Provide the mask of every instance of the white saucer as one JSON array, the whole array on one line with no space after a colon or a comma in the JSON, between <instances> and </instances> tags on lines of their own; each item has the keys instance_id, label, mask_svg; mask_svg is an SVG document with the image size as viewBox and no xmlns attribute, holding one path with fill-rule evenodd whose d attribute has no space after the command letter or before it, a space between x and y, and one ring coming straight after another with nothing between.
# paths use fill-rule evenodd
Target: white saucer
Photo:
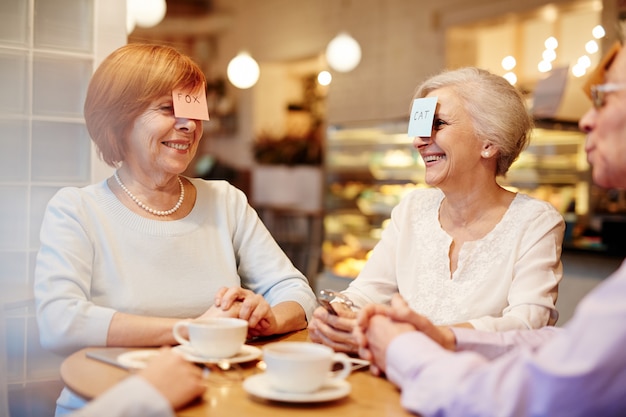
<instances>
[{"instance_id":1,"label":"white saucer","mask_svg":"<svg viewBox=\"0 0 626 417\"><path fill-rule=\"evenodd\" d=\"M253 395L265 399L284 402L299 403L308 403L323 402L335 400L345 397L351 392L351 386L349 382L342 380L330 382L318 390L312 393L293 393L278 391L270 387L266 374L257 374L245 379L243 383L244 390Z\"/></svg>"},{"instance_id":2,"label":"white saucer","mask_svg":"<svg viewBox=\"0 0 626 417\"><path fill-rule=\"evenodd\" d=\"M159 354L159 349L151 349L149 350L135 350L123 353L117 356L116 361L121 365L126 368L131 369L142 369L146 367L148 361Z\"/></svg>"},{"instance_id":3,"label":"white saucer","mask_svg":"<svg viewBox=\"0 0 626 417\"><path fill-rule=\"evenodd\" d=\"M251 361L259 358L262 354L262 350L255 346L247 345L243 345L239 352L232 357L219 359L215 358L206 357L196 352L190 347L183 345L179 345L173 348L173 350L181 354L187 360L192 362L216 364L226 361L231 364L236 363L241 363Z\"/></svg>"}]
</instances>

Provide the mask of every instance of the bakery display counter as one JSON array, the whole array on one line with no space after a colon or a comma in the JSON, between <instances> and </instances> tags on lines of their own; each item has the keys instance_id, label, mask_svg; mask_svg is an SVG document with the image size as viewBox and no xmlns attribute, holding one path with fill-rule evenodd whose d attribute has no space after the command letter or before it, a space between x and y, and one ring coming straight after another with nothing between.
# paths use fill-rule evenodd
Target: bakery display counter
<instances>
[{"instance_id":1,"label":"bakery display counter","mask_svg":"<svg viewBox=\"0 0 626 417\"><path fill-rule=\"evenodd\" d=\"M424 165L417 151L412 147L412 138L408 137L406 120L356 123L329 127L326 136L325 191L323 261L326 271L339 277L352 278L356 276L365 262L369 253L379 239L391 211L404 195L417 188L424 187ZM502 185L512 190L519 191L549 202L562 213L567 225L564 247L599 252L621 250L614 230L626 232L626 197L623 191L603 190L592 185L591 172L584 149L585 135L578 131L575 125L553 124L542 122L534 129L530 145L513 164L506 177L497 179Z\"/></svg>"}]
</instances>

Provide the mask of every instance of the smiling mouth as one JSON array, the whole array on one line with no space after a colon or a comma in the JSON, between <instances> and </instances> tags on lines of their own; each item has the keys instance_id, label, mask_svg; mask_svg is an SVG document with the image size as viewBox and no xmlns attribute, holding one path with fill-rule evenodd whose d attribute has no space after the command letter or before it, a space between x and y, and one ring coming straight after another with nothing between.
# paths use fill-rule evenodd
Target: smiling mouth
<instances>
[{"instance_id":1,"label":"smiling mouth","mask_svg":"<svg viewBox=\"0 0 626 417\"><path fill-rule=\"evenodd\" d=\"M425 163L434 162L445 158L445 156L443 155L428 155L422 157Z\"/></svg>"},{"instance_id":2,"label":"smiling mouth","mask_svg":"<svg viewBox=\"0 0 626 417\"><path fill-rule=\"evenodd\" d=\"M164 145L171 148L178 150L187 150L190 146L190 144L181 144L177 143L163 142Z\"/></svg>"}]
</instances>

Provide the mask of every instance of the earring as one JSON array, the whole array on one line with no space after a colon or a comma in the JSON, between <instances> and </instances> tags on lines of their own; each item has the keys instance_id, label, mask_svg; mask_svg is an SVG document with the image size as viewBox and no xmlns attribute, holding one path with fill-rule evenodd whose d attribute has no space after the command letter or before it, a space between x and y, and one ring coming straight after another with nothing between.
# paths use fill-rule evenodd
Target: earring
<instances>
[{"instance_id":1,"label":"earring","mask_svg":"<svg viewBox=\"0 0 626 417\"><path fill-rule=\"evenodd\" d=\"M490 152L485 150L486 151L482 151L481 155L485 158L486 158L490 157Z\"/></svg>"}]
</instances>

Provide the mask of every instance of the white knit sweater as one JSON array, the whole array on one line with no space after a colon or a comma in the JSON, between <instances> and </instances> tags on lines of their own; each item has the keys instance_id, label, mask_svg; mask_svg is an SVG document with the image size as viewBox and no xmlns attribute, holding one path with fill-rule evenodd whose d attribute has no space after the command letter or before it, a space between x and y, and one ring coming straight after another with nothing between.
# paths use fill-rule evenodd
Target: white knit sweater
<instances>
[{"instance_id":1,"label":"white knit sweater","mask_svg":"<svg viewBox=\"0 0 626 417\"><path fill-rule=\"evenodd\" d=\"M291 263L249 205L244 194L226 182L189 179L198 190L194 208L185 218L174 221L161 221L144 218L131 211L118 200L104 181L84 188L63 188L49 202L41 230L41 247L37 257L34 288L41 342L44 347L64 354L84 347L105 345L110 322L115 311L141 315L178 318L198 317L212 305L215 293L220 287L241 286L263 295L271 305L286 301L297 301L304 309L309 319L316 304L314 295L306 279Z\"/></svg>"}]
</instances>

